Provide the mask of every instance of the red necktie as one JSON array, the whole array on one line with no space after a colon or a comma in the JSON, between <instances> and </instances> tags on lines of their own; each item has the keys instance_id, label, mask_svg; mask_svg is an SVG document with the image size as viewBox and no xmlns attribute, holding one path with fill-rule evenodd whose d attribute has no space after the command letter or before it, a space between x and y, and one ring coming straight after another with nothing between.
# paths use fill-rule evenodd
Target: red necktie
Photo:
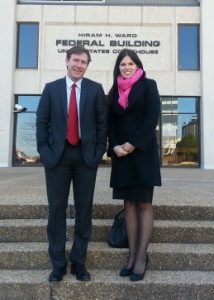
<instances>
[{"instance_id":1,"label":"red necktie","mask_svg":"<svg viewBox=\"0 0 214 300\"><path fill-rule=\"evenodd\" d=\"M75 87L76 89L76 85L75 82L72 86L70 98L69 111L68 121L67 130L67 135L66 137L69 143L75 145L77 145L79 141L78 119L77 103L76 98L76 92Z\"/></svg>"}]
</instances>

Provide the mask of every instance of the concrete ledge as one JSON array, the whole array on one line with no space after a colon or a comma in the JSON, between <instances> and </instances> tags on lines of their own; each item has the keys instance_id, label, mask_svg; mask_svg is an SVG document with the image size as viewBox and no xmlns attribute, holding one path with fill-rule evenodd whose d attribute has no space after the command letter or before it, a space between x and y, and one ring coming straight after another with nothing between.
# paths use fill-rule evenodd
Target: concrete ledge
<instances>
[{"instance_id":1,"label":"concrete ledge","mask_svg":"<svg viewBox=\"0 0 214 300\"><path fill-rule=\"evenodd\" d=\"M185 244L161 243L159 244L153 243L149 245L148 252L150 260L148 268L154 270L185 270L214 271L214 262L213 258L214 254L214 244ZM48 255L48 243L40 243L0 243L0 269L17 270L24 269L29 270L33 269L37 270L50 269L51 266ZM126 263L128 255L128 249L116 249L109 247L107 243L92 243L89 244L87 259L87 266L92 269L106 270L111 269L119 270ZM70 241L67 245L67 257L68 261L69 254L71 247Z\"/></svg>"},{"instance_id":2,"label":"concrete ledge","mask_svg":"<svg viewBox=\"0 0 214 300\"><path fill-rule=\"evenodd\" d=\"M166 243L214 243L214 221L186 221L156 220L152 238L152 242L159 243L159 242ZM0 220L0 242L42 242L47 241L46 226L47 228L47 220L43 219L31 219L33 220L17 219L15 220L9 219ZM98 220L93 220L93 224L91 241L102 242L107 241L107 237L109 229L112 223L112 220ZM73 238L73 220L69 219L67 222L67 234L68 240Z\"/></svg>"},{"instance_id":3,"label":"concrete ledge","mask_svg":"<svg viewBox=\"0 0 214 300\"><path fill-rule=\"evenodd\" d=\"M47 282L47 277L49 272L45 271L38 271L34 272L30 271L13 271L1 270L0 275L0 299L3 300L47 300L51 299L51 294L50 285L48 281Z\"/></svg>"},{"instance_id":4,"label":"concrete ledge","mask_svg":"<svg viewBox=\"0 0 214 300\"><path fill-rule=\"evenodd\" d=\"M173 271L156 271L148 270L143 281L135 283L130 282L128 278L122 278L118 276L118 271L110 270L90 270L93 281L87 282L78 282L73 275L69 274L65 276L62 282L58 283L49 284L47 280L50 271L19 271L15 270L13 271L1 270L0 279L0 300L43 300L58 299L69 300L73 299L84 300L90 300L94 299L103 300L115 299L128 300L161 300L184 299L193 300L197 299L204 300L213 300L214 288L214 272Z\"/></svg>"},{"instance_id":5,"label":"concrete ledge","mask_svg":"<svg viewBox=\"0 0 214 300\"><path fill-rule=\"evenodd\" d=\"M154 205L155 217L156 220L214 220L214 206L198 206L194 204L192 205L185 205L167 204L169 205L162 204ZM2 204L0 207L0 219L46 219L48 215L48 208L47 204L35 204L31 205L25 204L13 204L15 205ZM123 208L123 204L115 202L113 203L108 203L104 204L95 202L93 206L93 219L113 219L117 212ZM67 218L74 218L74 208L73 204L69 204L67 211Z\"/></svg>"},{"instance_id":6,"label":"concrete ledge","mask_svg":"<svg viewBox=\"0 0 214 300\"><path fill-rule=\"evenodd\" d=\"M214 288L213 284L214 276L214 272L193 272L159 271L147 271L144 280L136 283L131 283L128 278L119 278L117 270L116 272L111 270L103 271L92 270L92 281L84 284L76 283L76 280L72 276L68 275L63 282L58 285L52 285L52 295L57 298L65 300L76 299L86 300L98 299L107 300L111 299L132 300L161 300L184 299L193 300L197 299L204 300L209 300L213 299Z\"/></svg>"}]
</instances>

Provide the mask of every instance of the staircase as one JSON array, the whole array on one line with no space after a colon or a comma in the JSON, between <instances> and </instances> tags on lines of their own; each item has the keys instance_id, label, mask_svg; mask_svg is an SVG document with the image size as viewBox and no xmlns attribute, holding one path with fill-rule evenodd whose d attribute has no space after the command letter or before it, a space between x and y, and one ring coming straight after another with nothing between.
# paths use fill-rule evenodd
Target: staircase
<instances>
[{"instance_id":1,"label":"staircase","mask_svg":"<svg viewBox=\"0 0 214 300\"><path fill-rule=\"evenodd\" d=\"M47 208L43 170L39 168L14 168L1 171L0 176L0 188L1 192L0 207L0 300L93 300L121 299L134 300L210 300L214 298L214 171L190 170L162 170L163 176L163 187L156 188L154 197L155 217L155 226L152 239L148 251L150 262L144 280L133 284L128 278L122 278L118 276L119 269L125 264L128 253L126 249L111 249L106 242L106 236L113 217L122 206L122 201L111 201L111 191L108 187L110 168L104 167L99 169L94 200L92 239L88 250L87 265L93 279L89 282L80 282L68 271L62 282L50 284L47 279L51 268L47 253L46 227L47 223ZM71 247L73 224L73 206L71 200L68 210L68 230L67 255Z\"/></svg>"}]
</instances>

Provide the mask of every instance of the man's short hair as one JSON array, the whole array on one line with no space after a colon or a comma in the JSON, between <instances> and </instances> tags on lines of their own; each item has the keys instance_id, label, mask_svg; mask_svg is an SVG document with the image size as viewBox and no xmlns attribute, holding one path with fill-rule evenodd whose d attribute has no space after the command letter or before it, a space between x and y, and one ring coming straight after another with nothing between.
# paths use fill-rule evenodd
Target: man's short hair
<instances>
[{"instance_id":1,"label":"man's short hair","mask_svg":"<svg viewBox=\"0 0 214 300\"><path fill-rule=\"evenodd\" d=\"M71 48L66 51L66 59L69 60L72 54L80 54L85 53L87 55L88 59L88 65L91 60L91 56L89 50L85 48L82 46L75 46Z\"/></svg>"}]
</instances>

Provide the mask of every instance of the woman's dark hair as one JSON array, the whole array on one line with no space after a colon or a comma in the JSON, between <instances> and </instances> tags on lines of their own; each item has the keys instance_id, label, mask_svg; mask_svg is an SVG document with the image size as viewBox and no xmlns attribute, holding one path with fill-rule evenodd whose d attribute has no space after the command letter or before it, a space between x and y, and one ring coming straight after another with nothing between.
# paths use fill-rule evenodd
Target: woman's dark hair
<instances>
[{"instance_id":1,"label":"woman's dark hair","mask_svg":"<svg viewBox=\"0 0 214 300\"><path fill-rule=\"evenodd\" d=\"M126 57L126 56L130 57L133 62L137 65L137 67L142 69L143 71L143 65L140 59L135 51L130 49L123 49L119 54L116 60L113 72L113 84L110 90L108 96L110 102L114 92L117 87L117 78L120 74L120 71L119 66L124 57ZM142 78L146 76L146 72L144 71Z\"/></svg>"},{"instance_id":2,"label":"woman's dark hair","mask_svg":"<svg viewBox=\"0 0 214 300\"><path fill-rule=\"evenodd\" d=\"M71 48L66 51L66 59L69 60L72 54L80 54L85 53L87 55L88 59L88 65L91 60L91 56L89 50L85 48L82 46L75 46Z\"/></svg>"}]
</instances>

